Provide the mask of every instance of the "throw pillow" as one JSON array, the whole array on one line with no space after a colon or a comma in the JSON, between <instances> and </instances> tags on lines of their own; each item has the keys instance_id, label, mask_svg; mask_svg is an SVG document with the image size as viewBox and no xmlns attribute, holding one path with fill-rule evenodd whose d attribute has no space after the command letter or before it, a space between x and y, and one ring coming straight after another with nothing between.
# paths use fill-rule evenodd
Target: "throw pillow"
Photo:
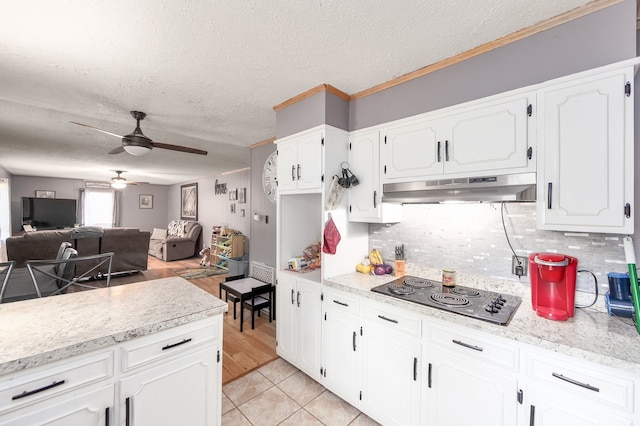
<instances>
[{"instance_id":1,"label":"throw pillow","mask_svg":"<svg viewBox=\"0 0 640 426\"><path fill-rule=\"evenodd\" d=\"M187 221L172 221L169 223L168 230L168 235L170 236L185 237L186 235L186 227Z\"/></svg>"},{"instance_id":2,"label":"throw pillow","mask_svg":"<svg viewBox=\"0 0 640 426\"><path fill-rule=\"evenodd\" d=\"M154 228L150 239L153 240L162 240L166 239L167 235L167 231L166 229L162 229Z\"/></svg>"}]
</instances>

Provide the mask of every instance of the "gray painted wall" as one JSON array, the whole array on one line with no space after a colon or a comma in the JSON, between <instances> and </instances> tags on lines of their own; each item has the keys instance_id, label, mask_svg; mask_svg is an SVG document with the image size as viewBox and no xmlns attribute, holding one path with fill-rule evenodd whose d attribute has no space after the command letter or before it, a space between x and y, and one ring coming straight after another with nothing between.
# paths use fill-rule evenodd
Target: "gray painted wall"
<instances>
[{"instance_id":1,"label":"gray painted wall","mask_svg":"<svg viewBox=\"0 0 640 426\"><path fill-rule=\"evenodd\" d=\"M545 31L402 84L351 102L349 114L350 131L426 112L545 81L554 78L634 57L636 53L636 6L633 0L626 1Z\"/></svg>"},{"instance_id":2,"label":"gray painted wall","mask_svg":"<svg viewBox=\"0 0 640 426\"><path fill-rule=\"evenodd\" d=\"M164 228L170 220L180 220L181 186L186 184L198 182L198 222L203 226L202 247L210 247L213 226L223 225L242 232L245 236L245 251L249 251L250 231L250 196L251 192L250 181L250 170L243 171L215 177L214 176L204 177L198 180L170 186L168 193L168 202L166 222ZM215 195L215 179L220 183L226 182L229 189L246 188L246 197L247 203L243 204L229 200L229 194ZM231 213L230 208L231 203L236 204L236 213ZM245 209L245 217L241 216L241 209Z\"/></svg>"},{"instance_id":3,"label":"gray painted wall","mask_svg":"<svg viewBox=\"0 0 640 426\"><path fill-rule=\"evenodd\" d=\"M327 91L323 91L308 98L306 98L286 108L282 109L277 112L276 128L276 137L281 138L306 130L319 125L326 124L348 131L349 121L349 102Z\"/></svg>"},{"instance_id":4,"label":"gray painted wall","mask_svg":"<svg viewBox=\"0 0 640 426\"><path fill-rule=\"evenodd\" d=\"M262 173L265 161L270 154L274 152L276 148L276 144L267 144L255 148L251 150L251 187L253 188L251 200L251 223L250 260L264 263L268 265L275 266L276 260L276 205L269 200L264 193L262 183ZM265 224L265 220L257 221L253 221L253 214L257 214L261 216L268 216L269 222Z\"/></svg>"},{"instance_id":5,"label":"gray painted wall","mask_svg":"<svg viewBox=\"0 0 640 426\"><path fill-rule=\"evenodd\" d=\"M132 227L152 231L154 227L161 228L166 228L166 218L168 187L159 185L132 185L120 191L122 195L121 212L121 227ZM35 197L35 190L51 190L56 192L56 198L78 199L79 189L84 187L84 180L23 176L11 176L10 181L12 228L12 233L21 232L21 197ZM153 195L153 209L139 209L139 194L148 194Z\"/></svg>"}]
</instances>

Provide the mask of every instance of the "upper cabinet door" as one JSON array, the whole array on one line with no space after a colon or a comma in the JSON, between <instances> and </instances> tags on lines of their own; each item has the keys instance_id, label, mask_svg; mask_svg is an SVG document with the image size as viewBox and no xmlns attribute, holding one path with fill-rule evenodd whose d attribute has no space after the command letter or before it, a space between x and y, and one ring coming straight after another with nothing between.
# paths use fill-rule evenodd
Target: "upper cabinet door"
<instances>
[{"instance_id":1,"label":"upper cabinet door","mask_svg":"<svg viewBox=\"0 0 640 426\"><path fill-rule=\"evenodd\" d=\"M440 142L440 152L438 152L438 137L437 122L421 119L421 120L399 125L384 128L382 134L381 157L380 165L382 172L382 178L383 182L391 179L409 177L437 175L443 173L442 158L442 142Z\"/></svg>"},{"instance_id":2,"label":"upper cabinet door","mask_svg":"<svg viewBox=\"0 0 640 426\"><path fill-rule=\"evenodd\" d=\"M633 96L626 95L633 85L633 66L622 69L563 83L541 89L538 96L540 106L539 133L541 137L538 160L538 212L537 217L539 229L626 233L633 233L633 218L626 215L633 204Z\"/></svg>"},{"instance_id":3,"label":"upper cabinet door","mask_svg":"<svg viewBox=\"0 0 640 426\"><path fill-rule=\"evenodd\" d=\"M449 117L447 136L443 134L444 173L480 172L489 171L493 173L506 172L516 169L521 172L535 171L535 162L530 160L534 149L528 150L535 140L535 125L532 117L535 103L535 92L510 98L487 102L466 111L461 111Z\"/></svg>"},{"instance_id":4,"label":"upper cabinet door","mask_svg":"<svg viewBox=\"0 0 640 426\"><path fill-rule=\"evenodd\" d=\"M381 193L381 189L379 177L379 134L378 130L361 134L355 135L350 138L349 163L350 169L357 177L360 183L356 186L352 187L348 190L349 204L349 219L362 218L374 218L378 216L378 206L380 203Z\"/></svg>"},{"instance_id":5,"label":"upper cabinet door","mask_svg":"<svg viewBox=\"0 0 640 426\"><path fill-rule=\"evenodd\" d=\"M321 132L316 132L298 139L298 169L296 170L299 190L320 188L322 185L322 141L323 137Z\"/></svg>"},{"instance_id":6,"label":"upper cabinet door","mask_svg":"<svg viewBox=\"0 0 640 426\"><path fill-rule=\"evenodd\" d=\"M277 166L277 173L278 191L296 190L297 186L296 168L297 166L297 140L291 140L286 142L278 143L277 149L278 155Z\"/></svg>"},{"instance_id":7,"label":"upper cabinet door","mask_svg":"<svg viewBox=\"0 0 640 426\"><path fill-rule=\"evenodd\" d=\"M320 189L322 185L323 164L322 149L323 135L321 131L317 131L289 139L278 142L278 165L277 169L278 185L278 191L282 192L299 190Z\"/></svg>"}]
</instances>

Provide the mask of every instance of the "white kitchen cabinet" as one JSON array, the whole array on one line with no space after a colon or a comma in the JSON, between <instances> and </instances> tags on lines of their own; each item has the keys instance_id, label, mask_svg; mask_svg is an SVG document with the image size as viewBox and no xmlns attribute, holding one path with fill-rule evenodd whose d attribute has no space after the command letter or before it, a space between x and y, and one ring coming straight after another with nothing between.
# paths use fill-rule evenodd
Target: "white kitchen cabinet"
<instances>
[{"instance_id":1,"label":"white kitchen cabinet","mask_svg":"<svg viewBox=\"0 0 640 426\"><path fill-rule=\"evenodd\" d=\"M537 172L537 225L538 229L593 232L633 233L633 216L630 211L633 205L634 110L634 99L631 95L634 78L633 65L619 69L579 78L570 78L538 90L539 111L538 132L540 136Z\"/></svg>"},{"instance_id":2,"label":"white kitchen cabinet","mask_svg":"<svg viewBox=\"0 0 640 426\"><path fill-rule=\"evenodd\" d=\"M382 187L380 179L380 143L378 130L363 132L352 132L349 142L349 160L350 170L355 174L359 181L359 185L348 188L349 209L348 213L350 221L355 221L375 223L382 223L399 222L401 218L401 206L398 204L382 203Z\"/></svg>"},{"instance_id":3,"label":"white kitchen cabinet","mask_svg":"<svg viewBox=\"0 0 640 426\"><path fill-rule=\"evenodd\" d=\"M211 425L218 424L220 413L211 402L221 398L215 384L220 380L218 373L218 346L207 345L203 349L174 358L153 368L147 368L120 380L119 402L120 406L120 425L147 425Z\"/></svg>"},{"instance_id":4,"label":"white kitchen cabinet","mask_svg":"<svg viewBox=\"0 0 640 426\"><path fill-rule=\"evenodd\" d=\"M295 276L293 272L280 271L277 278L276 297L277 308L276 313L276 353L303 371L316 380L320 380L321 336L321 287L319 283Z\"/></svg>"},{"instance_id":5,"label":"white kitchen cabinet","mask_svg":"<svg viewBox=\"0 0 640 426\"><path fill-rule=\"evenodd\" d=\"M638 423L638 414L634 414L634 408L639 402L633 378L609 368L584 361L532 348L526 351L525 358L524 403L521 408L520 425L551 426L582 426L586 425L601 426L630 426Z\"/></svg>"},{"instance_id":6,"label":"white kitchen cabinet","mask_svg":"<svg viewBox=\"0 0 640 426\"><path fill-rule=\"evenodd\" d=\"M335 394L356 407L359 403L360 377L360 353L361 329L359 315L359 299L331 289L324 289L322 304L323 309L322 326L322 383Z\"/></svg>"},{"instance_id":7,"label":"white kitchen cabinet","mask_svg":"<svg viewBox=\"0 0 640 426\"><path fill-rule=\"evenodd\" d=\"M105 348L89 354L76 356L2 377L0 384L0 425L50 424L61 425L93 425L138 424L169 425L182 424L205 425L219 425L221 417L221 364L220 359L222 332L222 323L219 315L144 336Z\"/></svg>"},{"instance_id":8,"label":"white kitchen cabinet","mask_svg":"<svg viewBox=\"0 0 640 426\"><path fill-rule=\"evenodd\" d=\"M321 190L323 181L323 152L322 147L324 143L323 131L313 130L314 131L298 134L292 137L282 139L277 141L278 163L277 172L278 192L294 191Z\"/></svg>"},{"instance_id":9,"label":"white kitchen cabinet","mask_svg":"<svg viewBox=\"0 0 640 426\"><path fill-rule=\"evenodd\" d=\"M418 425L421 421L421 384L422 380L421 359L421 321L419 317L373 302L368 302L362 306L362 323L361 386L361 410L374 419L384 425Z\"/></svg>"},{"instance_id":10,"label":"white kitchen cabinet","mask_svg":"<svg viewBox=\"0 0 640 426\"><path fill-rule=\"evenodd\" d=\"M427 337L425 345L426 358L426 424L435 426L464 425L477 423L508 426L517 424L518 402L518 351L515 345L497 341L493 336L477 333L472 333L447 325L428 324L427 329ZM464 401L464 409L460 409L460 401Z\"/></svg>"},{"instance_id":11,"label":"white kitchen cabinet","mask_svg":"<svg viewBox=\"0 0 640 426\"><path fill-rule=\"evenodd\" d=\"M459 106L442 113L431 113L418 118L382 128L381 166L383 183L405 181L409 178L427 179L432 178L475 176L479 174L502 174L534 171L533 149L536 127L531 120L535 109L535 91L506 97L500 96Z\"/></svg>"},{"instance_id":12,"label":"white kitchen cabinet","mask_svg":"<svg viewBox=\"0 0 640 426\"><path fill-rule=\"evenodd\" d=\"M7 415L0 416L0 425L14 426L35 425L84 426L97 426L110 425L113 413L114 385L110 384L96 390L86 389L82 392L66 394L34 404L28 405L27 407Z\"/></svg>"}]
</instances>

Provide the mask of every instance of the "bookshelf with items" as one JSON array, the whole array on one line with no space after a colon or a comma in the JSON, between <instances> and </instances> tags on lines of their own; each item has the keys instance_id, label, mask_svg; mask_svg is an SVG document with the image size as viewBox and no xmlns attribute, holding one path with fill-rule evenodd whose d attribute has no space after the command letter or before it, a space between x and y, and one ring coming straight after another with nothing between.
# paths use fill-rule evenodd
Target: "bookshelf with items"
<instances>
[{"instance_id":1,"label":"bookshelf with items","mask_svg":"<svg viewBox=\"0 0 640 426\"><path fill-rule=\"evenodd\" d=\"M211 246L211 263L219 268L228 270L229 266L228 259L241 258L244 254L244 235L233 230L227 229L219 231L221 232L219 233L214 232L212 235Z\"/></svg>"}]
</instances>

